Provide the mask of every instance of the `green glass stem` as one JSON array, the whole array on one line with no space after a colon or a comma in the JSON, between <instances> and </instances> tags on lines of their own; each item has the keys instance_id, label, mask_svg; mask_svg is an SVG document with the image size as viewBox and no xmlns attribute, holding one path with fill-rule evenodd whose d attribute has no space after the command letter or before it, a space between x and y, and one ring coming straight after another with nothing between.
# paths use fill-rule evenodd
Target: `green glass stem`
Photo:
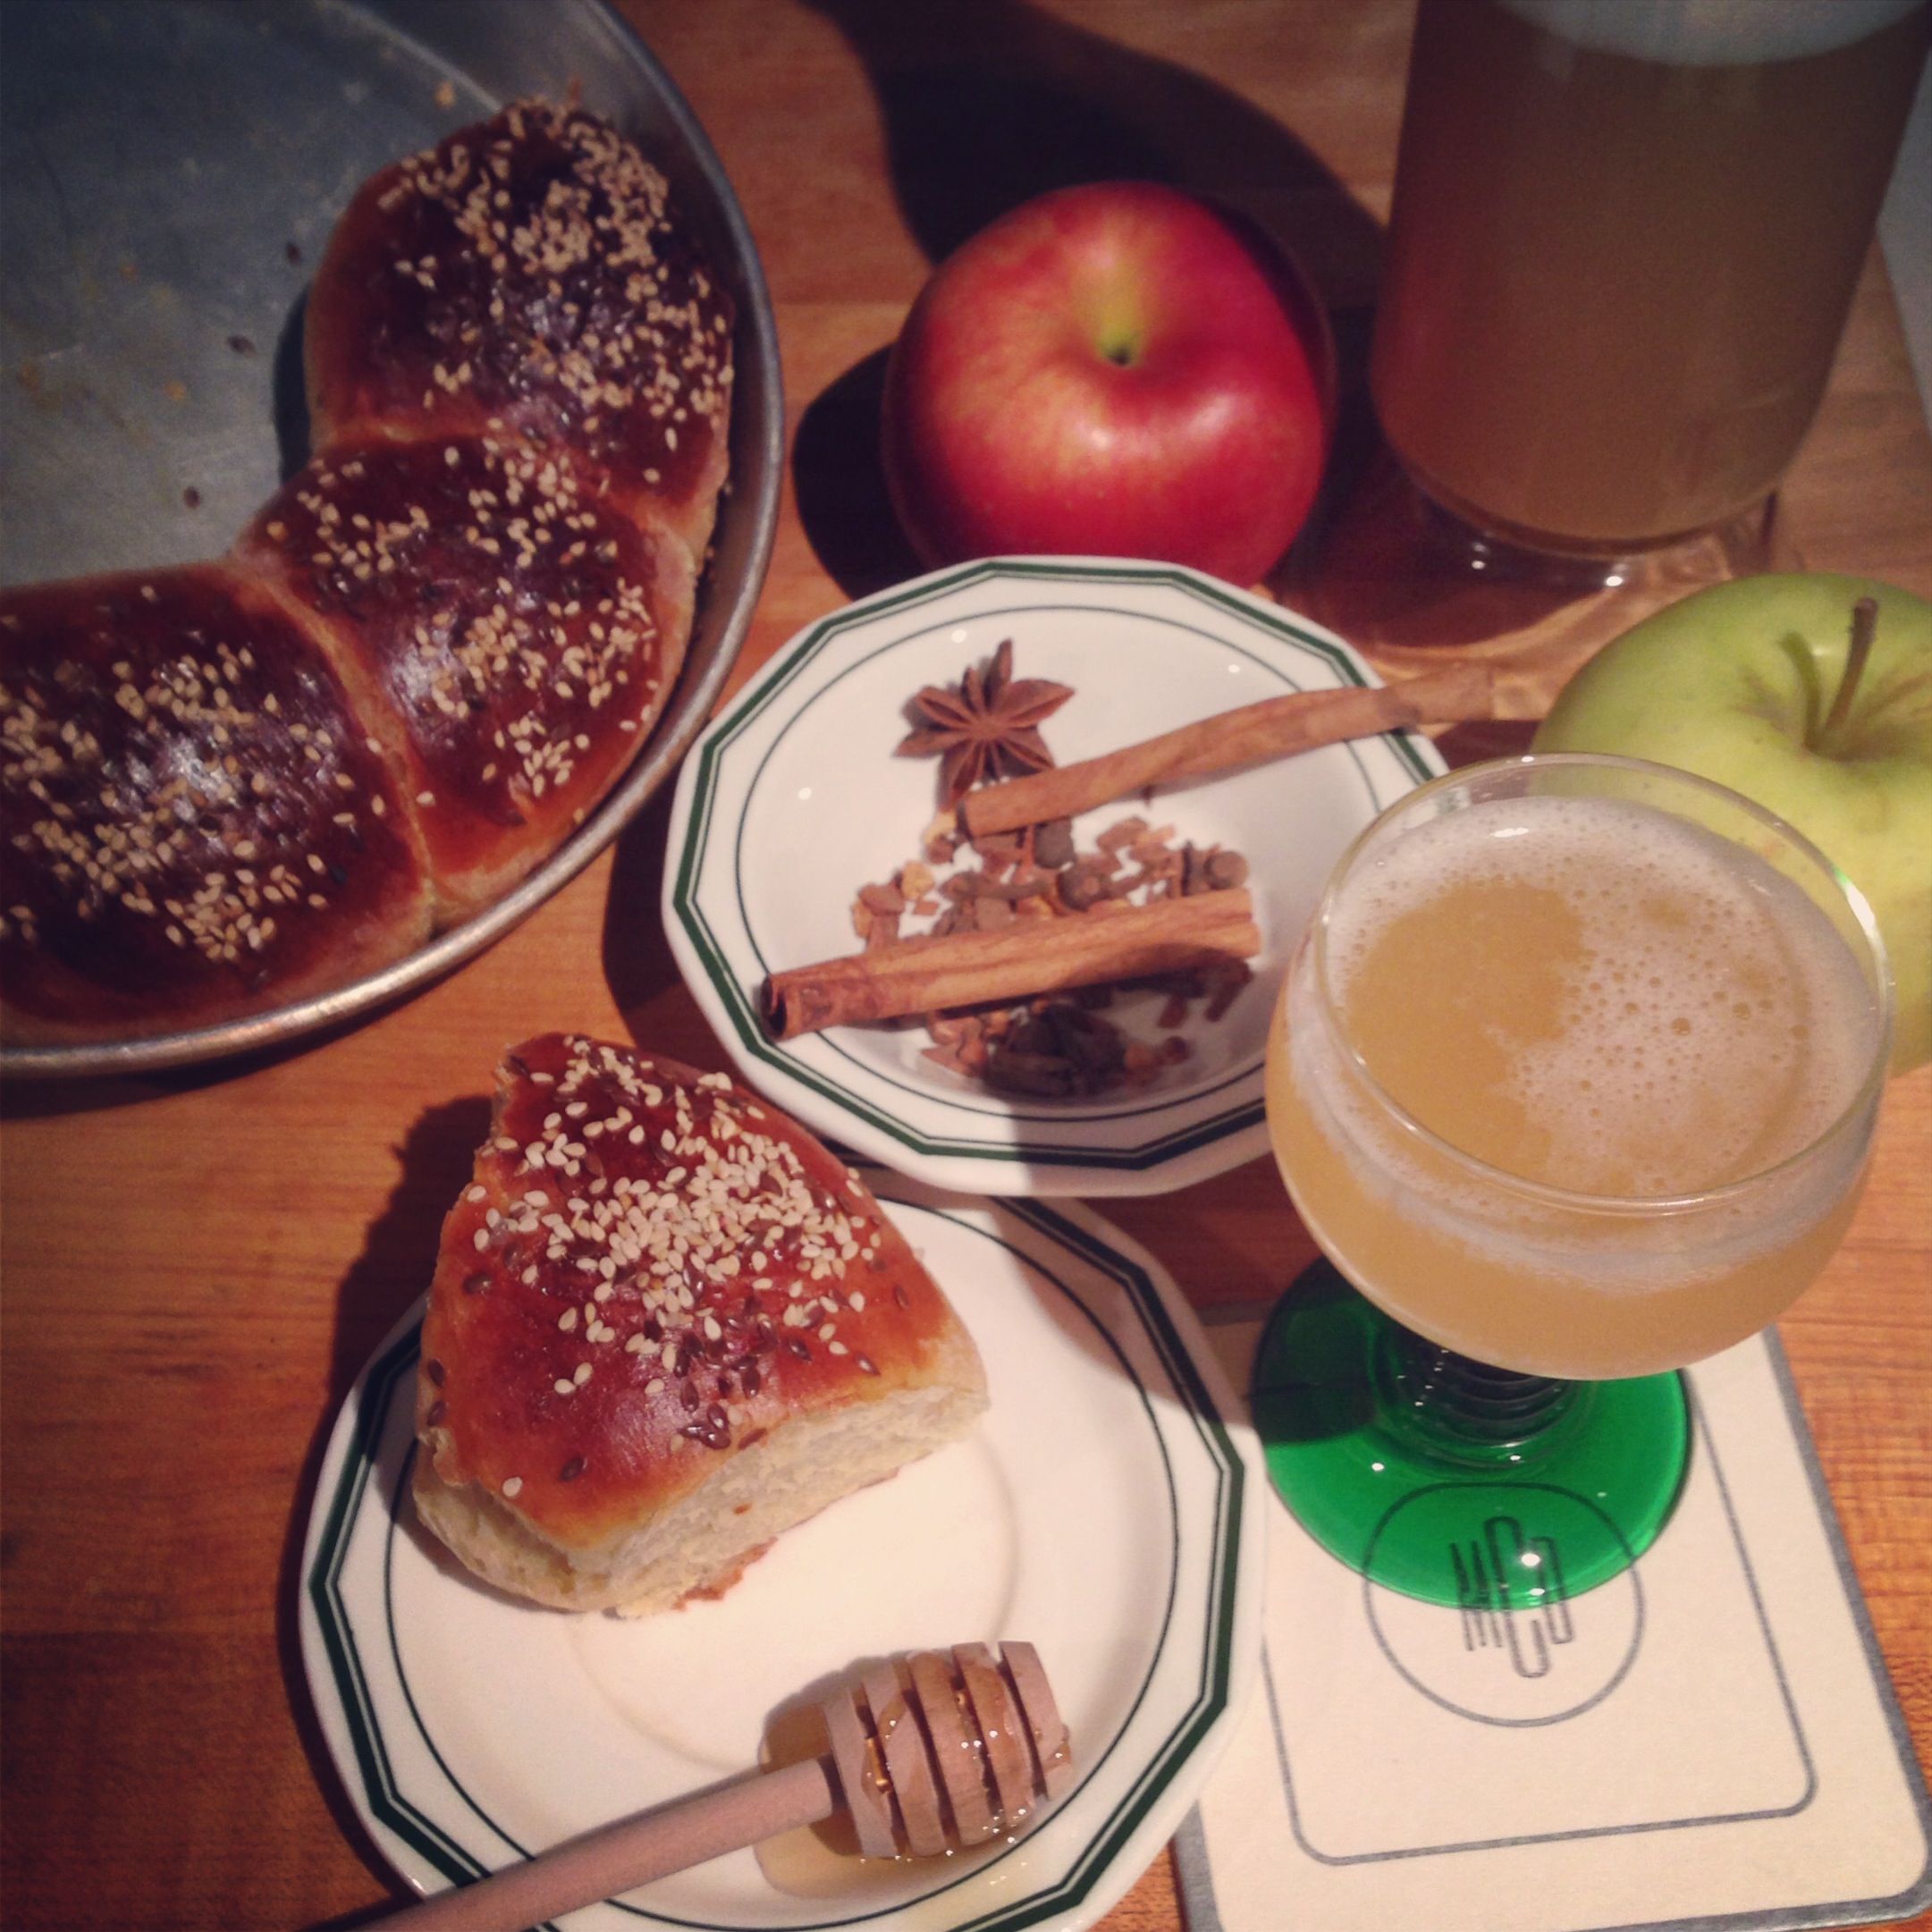
<instances>
[{"instance_id":1,"label":"green glass stem","mask_svg":"<svg viewBox=\"0 0 1932 1932\"><path fill-rule=\"evenodd\" d=\"M1595 1382L1569 1382L1490 1368L1424 1339L1379 1311L1324 1261L1307 1270L1277 1308L1263 1336L1252 1387L1253 1411L1273 1483L1292 1512L1329 1551L1379 1584L1430 1603L1512 1609L1581 1593L1624 1572L1653 1540L1673 1508L1688 1463L1688 1400L1676 1373Z\"/></svg>"}]
</instances>

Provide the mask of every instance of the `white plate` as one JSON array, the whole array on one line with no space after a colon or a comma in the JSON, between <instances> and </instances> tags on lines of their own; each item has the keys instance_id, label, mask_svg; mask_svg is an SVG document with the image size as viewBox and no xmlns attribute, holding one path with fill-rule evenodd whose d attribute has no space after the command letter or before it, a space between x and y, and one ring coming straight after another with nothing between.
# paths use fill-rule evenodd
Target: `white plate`
<instances>
[{"instance_id":1,"label":"white plate","mask_svg":"<svg viewBox=\"0 0 1932 1932\"><path fill-rule=\"evenodd\" d=\"M935 762L895 757L908 698L925 683L951 683L1011 637L1016 676L1056 679L1076 693L1043 728L1059 764L1096 755L1223 710L1287 692L1380 681L1349 645L1298 616L1190 569L1110 560L1025 559L978 563L916 579L821 620L789 642L715 721L685 759L675 796L664 889L664 924L688 983L747 1079L824 1135L932 1184L987 1194L1146 1194L1194 1183L1263 1152L1262 1061L1269 1016L1289 954L1340 851L1384 806L1444 767L1426 738L1405 732L1327 747L1241 773L1160 792L1151 808L1126 800L1076 820L1081 850L1109 825L1138 810L1199 848L1218 843L1245 854L1264 945L1253 980L1219 1022L1191 1022L1192 1056L1152 1084L1080 1101L1027 1101L991 1093L925 1059L923 1027L842 1027L780 1043L768 1037L756 1005L767 973L855 951L849 909L860 884L889 879L918 848L937 802ZM1148 1039L1159 994L1117 1005L1114 1017Z\"/></svg>"},{"instance_id":2,"label":"white plate","mask_svg":"<svg viewBox=\"0 0 1932 1932\"><path fill-rule=\"evenodd\" d=\"M425 1892L469 1878L603 1821L713 1784L754 1765L768 1714L820 1677L871 1655L1009 1637L1036 1643L1075 1742L1077 1785L1016 1845L887 1868L823 1859L820 1892L780 1889L753 1851L738 1852L571 1917L572 1932L637 1932L644 1928L865 1928L867 1932L1076 1932L1109 1911L1173 1835L1219 1754L1257 1675L1267 1487L1257 1449L1176 1286L1146 1254L1083 1209L967 1200L879 1173L868 1175L974 1334L988 1369L991 1405L972 1435L788 1533L723 1598L639 1621L539 1610L472 1581L420 1530L407 1502L419 1309L383 1345L344 1406L325 1458L305 1548L300 1632L308 1680L337 1767L361 1819L396 1869Z\"/></svg>"}]
</instances>

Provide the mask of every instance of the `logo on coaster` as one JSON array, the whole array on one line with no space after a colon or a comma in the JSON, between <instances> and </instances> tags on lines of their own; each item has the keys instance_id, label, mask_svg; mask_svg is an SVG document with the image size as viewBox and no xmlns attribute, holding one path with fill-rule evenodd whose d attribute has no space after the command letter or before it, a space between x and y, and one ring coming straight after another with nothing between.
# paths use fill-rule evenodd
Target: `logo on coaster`
<instances>
[{"instance_id":1,"label":"logo on coaster","mask_svg":"<svg viewBox=\"0 0 1932 1932\"><path fill-rule=\"evenodd\" d=\"M1376 1548L1407 1509L1441 1509L1441 1488L1413 1491L1384 1516L1363 1561L1366 1609L1377 1643L1397 1672L1436 1704L1476 1721L1502 1725L1540 1725L1563 1722L1600 1703L1626 1675L1641 1643L1643 1624L1642 1590L1634 1566L1573 1597L1565 1582L1564 1551L1572 1538L1595 1544L1619 1532L1596 1504L1573 1490L1527 1481L1512 1486L1507 1505L1498 1506L1495 1488L1481 1490L1486 1506L1472 1509L1442 1548L1447 1604L1423 1601L1376 1582Z\"/></svg>"}]
</instances>

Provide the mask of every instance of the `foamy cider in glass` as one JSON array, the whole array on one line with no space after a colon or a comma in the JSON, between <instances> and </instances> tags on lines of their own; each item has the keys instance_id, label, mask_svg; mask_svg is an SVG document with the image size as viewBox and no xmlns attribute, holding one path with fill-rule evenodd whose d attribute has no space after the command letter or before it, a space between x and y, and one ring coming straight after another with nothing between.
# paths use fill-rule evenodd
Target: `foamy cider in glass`
<instances>
[{"instance_id":1,"label":"foamy cider in glass","mask_svg":"<svg viewBox=\"0 0 1932 1932\"><path fill-rule=\"evenodd\" d=\"M1526 1372L1594 1379L1677 1368L1739 1341L1773 1320L1825 1266L1852 1217L1866 1166L1887 1050L1887 981L1862 905L1796 835L1722 789L1624 760L1547 760L1483 768L1436 782L1372 829L1344 864L1290 970L1270 1053L1268 1110L1278 1164L1310 1231L1351 1281L1412 1329L1475 1359ZM1608 767L1612 797L1587 789L1591 776L1560 766ZM1572 787L1521 796L1481 796L1518 783ZM1652 804L1681 781L1689 806Z\"/></svg>"}]
</instances>

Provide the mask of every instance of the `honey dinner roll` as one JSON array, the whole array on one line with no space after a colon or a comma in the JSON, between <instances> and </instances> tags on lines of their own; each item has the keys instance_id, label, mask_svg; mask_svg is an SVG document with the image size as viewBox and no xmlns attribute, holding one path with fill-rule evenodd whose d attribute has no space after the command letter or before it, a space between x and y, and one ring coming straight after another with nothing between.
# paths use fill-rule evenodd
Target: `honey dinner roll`
<instances>
[{"instance_id":1,"label":"honey dinner roll","mask_svg":"<svg viewBox=\"0 0 1932 1932\"><path fill-rule=\"evenodd\" d=\"M470 437L426 443L369 442L336 446L310 462L257 515L237 551L335 657L369 727L401 770L437 884L437 923L450 925L499 898L576 828L625 768L675 681L690 624L695 585L688 552L669 532L645 530L603 506L594 476L566 449Z\"/></svg>"},{"instance_id":2,"label":"honey dinner roll","mask_svg":"<svg viewBox=\"0 0 1932 1932\"><path fill-rule=\"evenodd\" d=\"M373 176L357 193L336 227L308 300L304 335L310 409L318 445L374 434L412 438L507 433L572 446L607 473L614 503L626 514L669 527L702 560L728 460L733 306L671 208L665 177L608 123L583 110L535 100L519 103Z\"/></svg>"},{"instance_id":3,"label":"honey dinner roll","mask_svg":"<svg viewBox=\"0 0 1932 1932\"><path fill-rule=\"evenodd\" d=\"M42 1045L193 1028L282 1005L393 962L421 944L431 932L431 890L410 816L380 751L370 744L328 659L258 586L218 564L81 579L0 592L0 966L10 1039Z\"/></svg>"},{"instance_id":4,"label":"honey dinner roll","mask_svg":"<svg viewBox=\"0 0 1932 1932\"><path fill-rule=\"evenodd\" d=\"M730 1081L623 1047L550 1033L508 1051L500 1067L491 1135L477 1157L473 1180L447 1219L422 1334L414 1496L420 1519L480 1578L555 1608L644 1615L729 1586L770 1540L842 1496L965 1434L987 1402L978 1353L948 1302L864 1185L804 1129Z\"/></svg>"}]
</instances>

